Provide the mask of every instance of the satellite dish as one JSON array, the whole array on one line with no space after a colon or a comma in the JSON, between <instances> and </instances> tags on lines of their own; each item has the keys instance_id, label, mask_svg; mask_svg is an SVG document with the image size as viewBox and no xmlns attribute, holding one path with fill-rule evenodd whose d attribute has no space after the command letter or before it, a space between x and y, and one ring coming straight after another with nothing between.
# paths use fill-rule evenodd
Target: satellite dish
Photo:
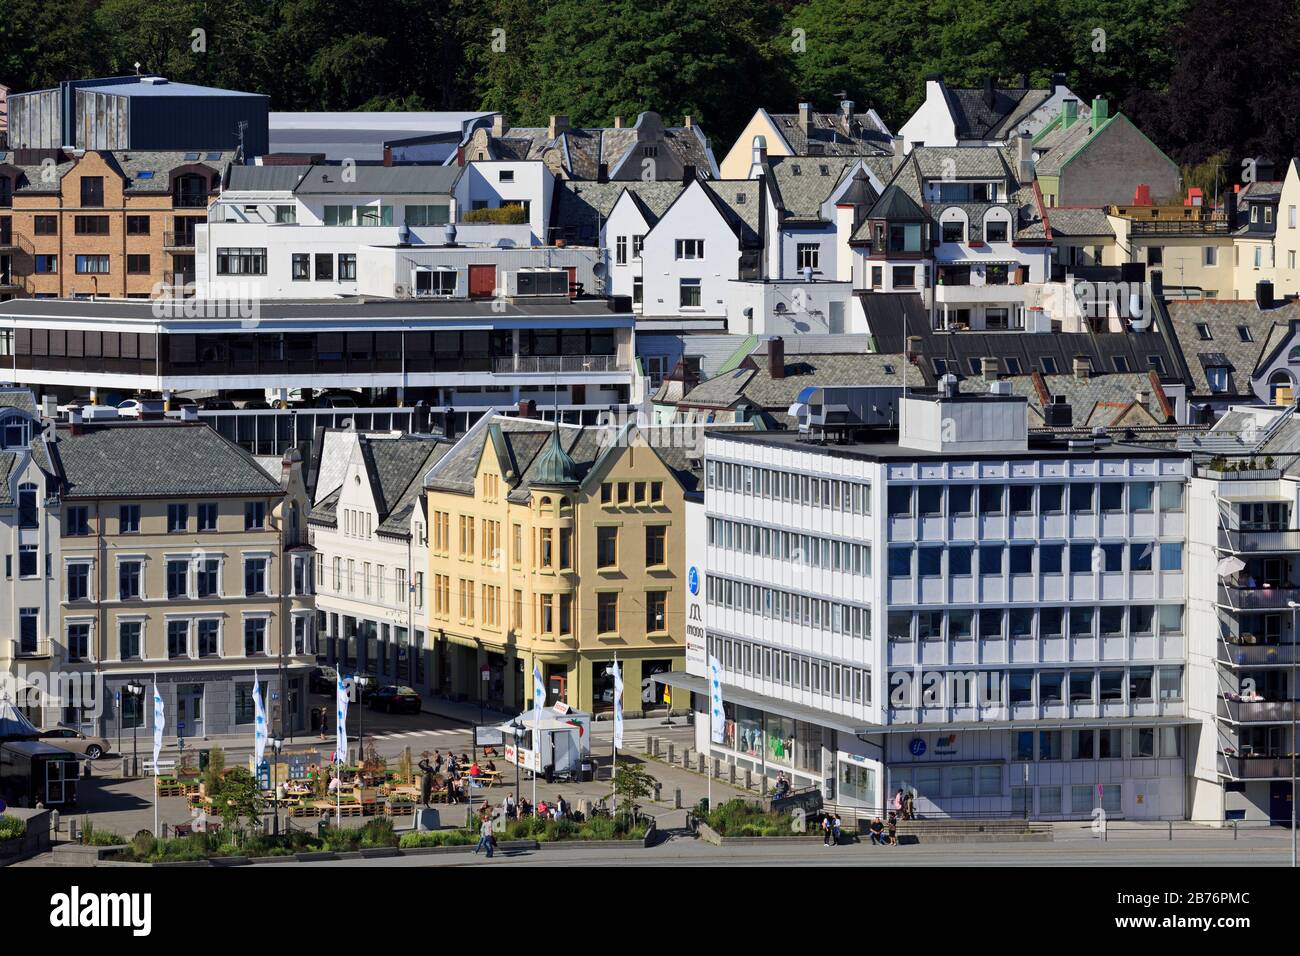
<instances>
[{"instance_id":1,"label":"satellite dish","mask_svg":"<svg viewBox=\"0 0 1300 956\"><path fill-rule=\"evenodd\" d=\"M598 278L605 276L606 268L604 264L605 263L597 261L593 266L592 271L594 276Z\"/></svg>"}]
</instances>

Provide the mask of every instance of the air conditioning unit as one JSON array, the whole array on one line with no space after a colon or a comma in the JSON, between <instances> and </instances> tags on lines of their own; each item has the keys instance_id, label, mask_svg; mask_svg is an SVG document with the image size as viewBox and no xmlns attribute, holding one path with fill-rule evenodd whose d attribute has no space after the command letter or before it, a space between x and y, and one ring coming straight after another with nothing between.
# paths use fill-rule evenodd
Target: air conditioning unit
<instances>
[{"instance_id":1,"label":"air conditioning unit","mask_svg":"<svg viewBox=\"0 0 1300 956\"><path fill-rule=\"evenodd\" d=\"M410 298L410 292L408 287L398 283L394 288L394 296L397 298Z\"/></svg>"}]
</instances>

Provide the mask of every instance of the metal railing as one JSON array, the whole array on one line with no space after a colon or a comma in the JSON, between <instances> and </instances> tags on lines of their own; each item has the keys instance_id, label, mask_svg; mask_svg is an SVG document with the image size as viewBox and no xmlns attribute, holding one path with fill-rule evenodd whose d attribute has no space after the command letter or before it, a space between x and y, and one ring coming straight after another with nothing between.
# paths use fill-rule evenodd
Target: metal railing
<instances>
[{"instance_id":1,"label":"metal railing","mask_svg":"<svg viewBox=\"0 0 1300 956\"><path fill-rule=\"evenodd\" d=\"M590 355L576 354L556 356L506 356L498 357L493 360L493 372L500 374L533 374L630 371L629 366L625 363L620 363L616 355Z\"/></svg>"},{"instance_id":2,"label":"metal railing","mask_svg":"<svg viewBox=\"0 0 1300 956\"><path fill-rule=\"evenodd\" d=\"M1246 756L1220 753L1226 775L1236 779L1250 780L1269 779L1290 779L1293 771L1292 757L1287 755Z\"/></svg>"},{"instance_id":3,"label":"metal railing","mask_svg":"<svg viewBox=\"0 0 1300 956\"><path fill-rule=\"evenodd\" d=\"M1297 645L1293 643L1275 644L1254 643L1243 641L1231 641L1226 639L1220 643L1219 654L1219 662L1234 666L1247 666L1283 664L1288 665L1297 660Z\"/></svg>"},{"instance_id":4,"label":"metal railing","mask_svg":"<svg viewBox=\"0 0 1300 956\"><path fill-rule=\"evenodd\" d=\"M1219 533L1219 548L1241 553L1276 553L1300 551L1300 530L1289 529L1279 530L1225 530L1221 529Z\"/></svg>"},{"instance_id":5,"label":"metal railing","mask_svg":"<svg viewBox=\"0 0 1300 956\"><path fill-rule=\"evenodd\" d=\"M1249 701L1233 700L1223 696L1220 702L1220 716L1234 723L1271 723L1288 722L1294 719L1297 701Z\"/></svg>"},{"instance_id":6,"label":"metal railing","mask_svg":"<svg viewBox=\"0 0 1300 956\"><path fill-rule=\"evenodd\" d=\"M195 235L193 231L186 231L182 232L164 232L164 249L176 249L193 248L195 245Z\"/></svg>"},{"instance_id":7,"label":"metal railing","mask_svg":"<svg viewBox=\"0 0 1300 956\"><path fill-rule=\"evenodd\" d=\"M1226 220L1192 219L1188 220L1130 220L1130 235L1212 235L1227 234L1230 230Z\"/></svg>"},{"instance_id":8,"label":"metal railing","mask_svg":"<svg viewBox=\"0 0 1300 956\"><path fill-rule=\"evenodd\" d=\"M46 658L52 656L52 644L49 638L41 638L33 642L26 642L19 640L11 640L13 659L24 658Z\"/></svg>"},{"instance_id":9,"label":"metal railing","mask_svg":"<svg viewBox=\"0 0 1300 956\"><path fill-rule=\"evenodd\" d=\"M1244 588L1220 585L1218 592L1218 603L1230 608L1240 610L1278 610L1288 608L1288 601L1300 601L1300 586Z\"/></svg>"}]
</instances>

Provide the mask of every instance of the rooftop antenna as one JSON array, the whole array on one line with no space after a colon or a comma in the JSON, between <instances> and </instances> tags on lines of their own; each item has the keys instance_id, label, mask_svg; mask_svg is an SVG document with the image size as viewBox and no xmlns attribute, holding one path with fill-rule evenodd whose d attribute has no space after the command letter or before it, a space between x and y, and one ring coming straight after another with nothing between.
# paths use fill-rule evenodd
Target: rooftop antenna
<instances>
[{"instance_id":1,"label":"rooftop antenna","mask_svg":"<svg viewBox=\"0 0 1300 956\"><path fill-rule=\"evenodd\" d=\"M139 61L135 61L133 65L134 65L135 72L137 76L140 76L141 64Z\"/></svg>"},{"instance_id":2,"label":"rooftop antenna","mask_svg":"<svg viewBox=\"0 0 1300 956\"><path fill-rule=\"evenodd\" d=\"M245 132L249 124L246 120L242 120L237 123L237 135L239 143L237 151L237 162L242 163L244 159L244 144Z\"/></svg>"}]
</instances>

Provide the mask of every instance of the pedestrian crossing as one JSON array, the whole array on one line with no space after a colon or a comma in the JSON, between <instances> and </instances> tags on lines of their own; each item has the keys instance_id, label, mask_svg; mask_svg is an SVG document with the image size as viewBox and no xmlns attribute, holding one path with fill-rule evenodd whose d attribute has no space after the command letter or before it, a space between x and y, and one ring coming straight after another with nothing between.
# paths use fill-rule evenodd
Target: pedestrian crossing
<instances>
[{"instance_id":1,"label":"pedestrian crossing","mask_svg":"<svg viewBox=\"0 0 1300 956\"><path fill-rule=\"evenodd\" d=\"M380 741L393 740L416 739L430 737L444 737L467 736L472 732L468 729L458 729L447 728L435 730L405 731L392 731L365 735L368 740Z\"/></svg>"}]
</instances>

